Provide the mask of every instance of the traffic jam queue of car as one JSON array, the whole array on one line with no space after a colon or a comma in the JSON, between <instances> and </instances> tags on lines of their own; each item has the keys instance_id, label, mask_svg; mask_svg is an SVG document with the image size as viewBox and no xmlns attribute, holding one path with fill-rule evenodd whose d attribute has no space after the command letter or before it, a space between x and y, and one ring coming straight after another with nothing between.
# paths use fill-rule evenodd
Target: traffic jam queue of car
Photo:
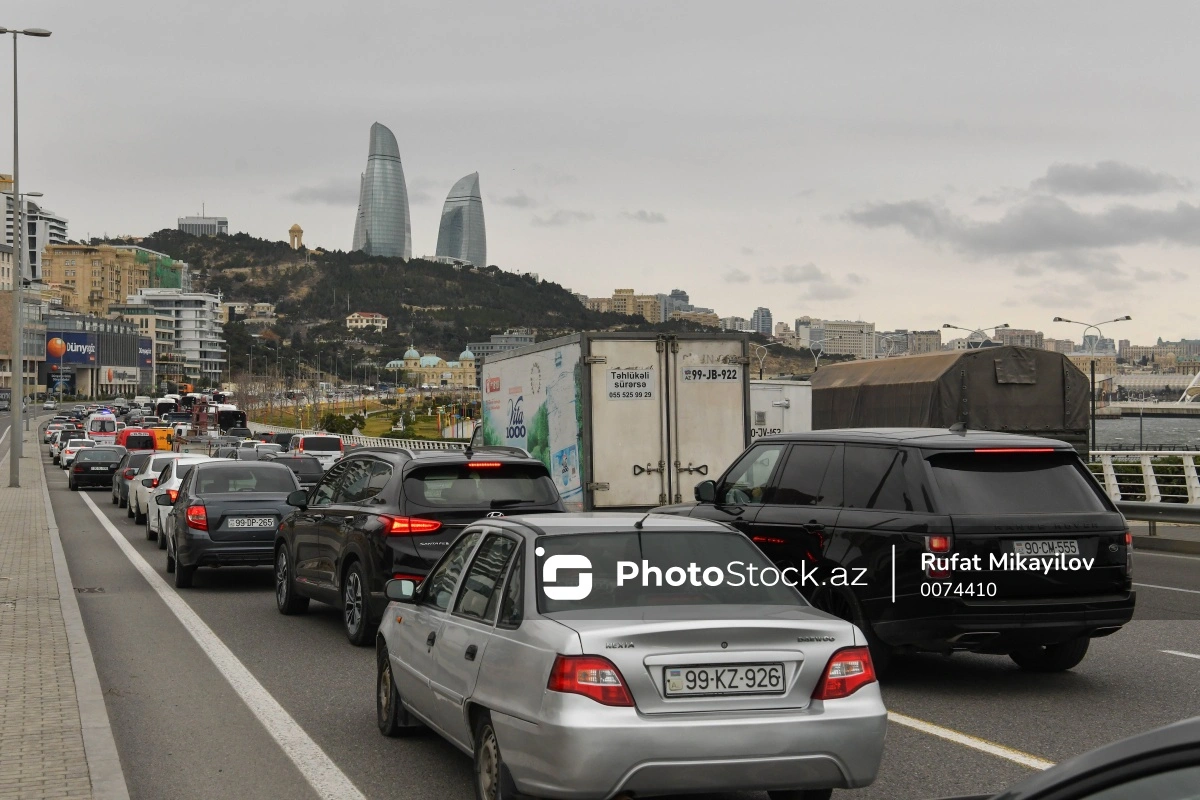
<instances>
[{"instance_id":1,"label":"traffic jam queue of car","mask_svg":"<svg viewBox=\"0 0 1200 800\"><path fill-rule=\"evenodd\" d=\"M653 405L645 436L606 435L605 426L637 431L644 420L619 405L627 393L655 393L643 370L607 370L613 364L655 363L662 350L629 354L593 333L594 338L515 351L536 358L549 405L559 390L585 407L550 421L550 446L531 456L525 425L481 424L467 446L349 446L329 435L258 435L282 447L258 452L235 441L220 456L128 453L112 475L113 504L127 504L150 540L157 540L177 588L205 587L205 567L271 565L280 614L302 615L314 601L336 607L349 643L374 650L376 724L385 737L430 729L468 756L478 798L635 798L686 793L763 791L773 800L813 800L871 784L881 768L887 716L878 683L896 656L966 651L1008 658L1029 672L1069 671L1085 658L1091 640L1118 632L1133 617L1131 538L1126 524L1073 447L1056 439L944 427L848 428L751 438L706 428L693 437L669 419L673 412L697 424L740 372L737 359L720 369L681 367L672 407ZM1002 796L1077 797L1061 791L1082 769L1104 785L1110 767L1176 746L1198 723L1185 723L1052 767ZM484 383L528 379L530 360L507 354L485 364ZM571 384L573 360L597 376L582 388ZM300 458L312 459L324 470L301 484Z\"/></svg>"}]
</instances>

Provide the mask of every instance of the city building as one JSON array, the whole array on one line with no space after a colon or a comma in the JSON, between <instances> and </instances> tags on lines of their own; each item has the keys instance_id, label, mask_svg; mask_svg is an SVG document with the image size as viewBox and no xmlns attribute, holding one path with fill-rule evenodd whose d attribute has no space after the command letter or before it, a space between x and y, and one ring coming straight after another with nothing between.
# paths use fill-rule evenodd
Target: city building
<instances>
[{"instance_id":1,"label":"city building","mask_svg":"<svg viewBox=\"0 0 1200 800\"><path fill-rule=\"evenodd\" d=\"M385 330L388 326L388 317L380 313L374 312L355 312L346 317L346 327L351 331L368 329L373 328L380 331Z\"/></svg>"},{"instance_id":2,"label":"city building","mask_svg":"<svg viewBox=\"0 0 1200 800\"><path fill-rule=\"evenodd\" d=\"M941 351L942 347L942 334L940 329L921 331L909 331L907 337L908 341L907 348L907 354L912 355Z\"/></svg>"},{"instance_id":3,"label":"city building","mask_svg":"<svg viewBox=\"0 0 1200 800\"><path fill-rule=\"evenodd\" d=\"M1076 343L1072 340L1047 338L1043 337L1043 349L1064 354L1069 354L1075 352L1076 348Z\"/></svg>"},{"instance_id":4,"label":"city building","mask_svg":"<svg viewBox=\"0 0 1200 800\"><path fill-rule=\"evenodd\" d=\"M445 201L440 221L436 252L437 257L458 259L475 266L486 266L486 238L483 207L478 176L476 172L462 178L455 183Z\"/></svg>"},{"instance_id":5,"label":"city building","mask_svg":"<svg viewBox=\"0 0 1200 800\"><path fill-rule=\"evenodd\" d=\"M1106 354L1117 355L1117 348L1114 339L1099 336L1095 334L1086 334L1083 338L1077 352L1091 354Z\"/></svg>"},{"instance_id":6,"label":"city building","mask_svg":"<svg viewBox=\"0 0 1200 800\"><path fill-rule=\"evenodd\" d=\"M27 292L23 298L22 330L23 336L21 381L25 386L25 395L43 390L45 384L39 385L40 366L45 359L46 331L41 300ZM11 344L13 328L12 319L13 295L10 289L0 291L0 386L12 388L13 384L13 361Z\"/></svg>"},{"instance_id":7,"label":"city building","mask_svg":"<svg viewBox=\"0 0 1200 800\"><path fill-rule=\"evenodd\" d=\"M734 316L719 319L719 328L724 331L747 331L751 330L750 325L750 321L744 318Z\"/></svg>"},{"instance_id":8,"label":"city building","mask_svg":"<svg viewBox=\"0 0 1200 800\"><path fill-rule=\"evenodd\" d=\"M45 360L38 378L46 384L49 392L96 398L123 395L127 397L152 387L143 381L142 365L144 361L141 351L145 342L138 325L124 320L58 311L51 311L46 314L43 341Z\"/></svg>"},{"instance_id":9,"label":"city building","mask_svg":"<svg viewBox=\"0 0 1200 800\"><path fill-rule=\"evenodd\" d=\"M1045 339L1042 332L1029 329L1005 328L999 328L994 332L993 340L1004 346L1016 346L1041 349L1045 349L1044 343Z\"/></svg>"},{"instance_id":10,"label":"city building","mask_svg":"<svg viewBox=\"0 0 1200 800\"><path fill-rule=\"evenodd\" d=\"M174 354L183 361L183 377L190 382L205 386L218 386L227 362L225 344L221 322L221 299L219 295L197 292L184 292L178 289L148 287L127 298L127 304L145 304L170 315L174 320Z\"/></svg>"},{"instance_id":11,"label":"city building","mask_svg":"<svg viewBox=\"0 0 1200 800\"><path fill-rule=\"evenodd\" d=\"M187 233L197 236L210 235L228 235L229 231L227 218L201 215L195 216L178 217L177 222L178 230Z\"/></svg>"},{"instance_id":12,"label":"city building","mask_svg":"<svg viewBox=\"0 0 1200 800\"><path fill-rule=\"evenodd\" d=\"M469 347L460 354L458 360L447 361L434 354L422 355L414 348L410 347L401 360L390 362L383 369L403 373L401 380L413 385L420 386L458 388L475 388L477 384L476 356Z\"/></svg>"},{"instance_id":13,"label":"city building","mask_svg":"<svg viewBox=\"0 0 1200 800\"><path fill-rule=\"evenodd\" d=\"M1117 371L1116 354L1098 354L1094 358L1097 377L1101 375L1114 375ZM1089 354L1071 354L1067 357L1074 365L1086 373L1090 372L1093 357Z\"/></svg>"},{"instance_id":14,"label":"city building","mask_svg":"<svg viewBox=\"0 0 1200 800\"><path fill-rule=\"evenodd\" d=\"M707 310L681 311L677 310L672 312L669 317L670 320L680 320L715 328L720 327L720 320L715 312Z\"/></svg>"},{"instance_id":15,"label":"city building","mask_svg":"<svg viewBox=\"0 0 1200 800\"><path fill-rule=\"evenodd\" d=\"M303 231L299 224L293 224L289 230L289 244L292 250L299 250L303 245L302 241Z\"/></svg>"},{"instance_id":16,"label":"city building","mask_svg":"<svg viewBox=\"0 0 1200 800\"><path fill-rule=\"evenodd\" d=\"M153 388L162 380L183 381L182 361L175 357L175 318L168 310L146 304L121 303L109 306L109 316L138 326L140 369L148 374L142 377L140 385Z\"/></svg>"},{"instance_id":17,"label":"city building","mask_svg":"<svg viewBox=\"0 0 1200 800\"><path fill-rule=\"evenodd\" d=\"M775 323L774 327L773 336L778 339L793 338L795 337L795 333L790 325L785 322L781 321Z\"/></svg>"},{"instance_id":18,"label":"city building","mask_svg":"<svg viewBox=\"0 0 1200 800\"><path fill-rule=\"evenodd\" d=\"M28 277L35 281L41 280L43 272L42 255L47 245L54 244L62 244L68 242L68 221L31 200L27 200L25 210L28 254L25 260L29 268ZM5 230L4 245L13 246L13 218L14 206L11 194L5 198ZM0 192L11 192L13 188L12 176L8 174L0 174Z\"/></svg>"},{"instance_id":19,"label":"city building","mask_svg":"<svg viewBox=\"0 0 1200 800\"><path fill-rule=\"evenodd\" d=\"M534 333L527 329L510 329L503 333L491 335L489 341L468 343L466 349L475 355L476 374L476 385L478 385L483 363L489 356L534 344L536 340Z\"/></svg>"},{"instance_id":20,"label":"city building","mask_svg":"<svg viewBox=\"0 0 1200 800\"><path fill-rule=\"evenodd\" d=\"M658 298L654 295L637 295L633 289L619 289L614 291L612 296L609 310L618 314L641 317L648 322L656 323L662 321L661 308Z\"/></svg>"},{"instance_id":21,"label":"city building","mask_svg":"<svg viewBox=\"0 0 1200 800\"><path fill-rule=\"evenodd\" d=\"M772 315L769 309L764 307L759 307L753 312L750 323L752 331L768 336L772 335L773 325L773 320Z\"/></svg>"},{"instance_id":22,"label":"city building","mask_svg":"<svg viewBox=\"0 0 1200 800\"><path fill-rule=\"evenodd\" d=\"M908 347L910 332L906 329L898 329L891 331L875 332L875 358L901 356L909 354Z\"/></svg>"},{"instance_id":23,"label":"city building","mask_svg":"<svg viewBox=\"0 0 1200 800\"><path fill-rule=\"evenodd\" d=\"M122 245L106 245L55 244L47 247L44 257L44 282L60 292L63 311L106 317L110 305L121 303L130 295L144 288L164 288L190 291L190 271L187 264L160 253L136 246Z\"/></svg>"},{"instance_id":24,"label":"city building","mask_svg":"<svg viewBox=\"0 0 1200 800\"><path fill-rule=\"evenodd\" d=\"M861 321L831 320L823 320L805 316L796 320L797 339L803 346L830 354L850 355L860 359L873 359L876 354L876 339L875 324Z\"/></svg>"},{"instance_id":25,"label":"city building","mask_svg":"<svg viewBox=\"0 0 1200 800\"><path fill-rule=\"evenodd\" d=\"M398 257L408 260L412 257L411 223L408 196L397 140L388 128L377 122L371 125L367 166L360 180L360 194L351 250L364 252L368 256Z\"/></svg>"},{"instance_id":26,"label":"city building","mask_svg":"<svg viewBox=\"0 0 1200 800\"><path fill-rule=\"evenodd\" d=\"M611 297L594 297L596 298L587 297L584 302L585 306L590 310L601 313L608 313L612 311L612 301Z\"/></svg>"},{"instance_id":27,"label":"city building","mask_svg":"<svg viewBox=\"0 0 1200 800\"><path fill-rule=\"evenodd\" d=\"M13 264L14 252L12 247L8 245L0 244L0 290L11 290L13 287L12 279L13 275Z\"/></svg>"}]
</instances>

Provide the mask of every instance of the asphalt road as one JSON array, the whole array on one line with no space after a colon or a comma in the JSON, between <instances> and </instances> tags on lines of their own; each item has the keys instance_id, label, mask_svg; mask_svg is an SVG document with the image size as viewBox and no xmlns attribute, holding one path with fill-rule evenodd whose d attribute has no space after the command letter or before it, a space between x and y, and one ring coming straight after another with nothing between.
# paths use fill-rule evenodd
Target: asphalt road
<instances>
[{"instance_id":1,"label":"asphalt road","mask_svg":"<svg viewBox=\"0 0 1200 800\"><path fill-rule=\"evenodd\" d=\"M165 570L165 556L104 492L69 493L63 472L49 464L41 447L53 504L131 794L135 798L302 798L329 796L365 798L472 797L469 759L432 734L391 740L378 735L374 720L374 653L346 643L335 610L314 602L308 614L289 618L276 613L270 568L199 570L194 589L176 592ZM1020 671L1007 658L966 655L901 657L883 685L886 706L898 716L889 727L884 765L874 786L834 796L894 800L997 791L1049 762L1056 762L1102 744L1200 712L1200 558L1137 553L1134 580L1157 588L1139 587L1138 619L1116 635L1094 641L1088 659L1072 672L1045 676ZM118 545L96 514L111 522L127 549ZM743 793L738 800L765 800L765 794Z\"/></svg>"}]
</instances>

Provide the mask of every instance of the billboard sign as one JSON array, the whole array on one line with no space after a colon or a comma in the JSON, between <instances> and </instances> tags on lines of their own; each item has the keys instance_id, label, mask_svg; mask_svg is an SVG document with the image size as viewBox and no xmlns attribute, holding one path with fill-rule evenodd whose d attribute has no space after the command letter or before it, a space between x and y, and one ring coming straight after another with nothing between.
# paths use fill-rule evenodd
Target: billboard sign
<instances>
[{"instance_id":1,"label":"billboard sign","mask_svg":"<svg viewBox=\"0 0 1200 800\"><path fill-rule=\"evenodd\" d=\"M139 337L138 342L138 363L142 369L151 369L153 366L153 339L146 337Z\"/></svg>"},{"instance_id":2,"label":"billboard sign","mask_svg":"<svg viewBox=\"0 0 1200 800\"><path fill-rule=\"evenodd\" d=\"M56 363L91 366L95 366L97 362L98 347L95 335L76 331L47 331L46 356L48 361Z\"/></svg>"},{"instance_id":3,"label":"billboard sign","mask_svg":"<svg viewBox=\"0 0 1200 800\"><path fill-rule=\"evenodd\" d=\"M137 367L108 366L102 366L99 371L99 383L102 385L135 384L139 384L139 373Z\"/></svg>"}]
</instances>

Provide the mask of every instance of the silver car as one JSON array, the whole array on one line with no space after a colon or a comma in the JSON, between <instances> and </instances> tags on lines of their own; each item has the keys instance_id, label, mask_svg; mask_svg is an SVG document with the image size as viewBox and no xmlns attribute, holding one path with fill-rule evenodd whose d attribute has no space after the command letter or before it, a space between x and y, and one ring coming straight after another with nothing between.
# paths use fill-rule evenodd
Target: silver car
<instances>
[{"instance_id":1,"label":"silver car","mask_svg":"<svg viewBox=\"0 0 1200 800\"><path fill-rule=\"evenodd\" d=\"M656 515L565 514L484 519L465 530L418 587L406 579L386 584L390 604L377 635L377 723L389 737L426 725L474 758L477 797L498 800L521 794L577 799L766 790L774 800L828 798L832 788L862 787L875 780L881 758L887 717L864 636L853 624L811 608L744 534L718 523Z\"/></svg>"}]
</instances>

